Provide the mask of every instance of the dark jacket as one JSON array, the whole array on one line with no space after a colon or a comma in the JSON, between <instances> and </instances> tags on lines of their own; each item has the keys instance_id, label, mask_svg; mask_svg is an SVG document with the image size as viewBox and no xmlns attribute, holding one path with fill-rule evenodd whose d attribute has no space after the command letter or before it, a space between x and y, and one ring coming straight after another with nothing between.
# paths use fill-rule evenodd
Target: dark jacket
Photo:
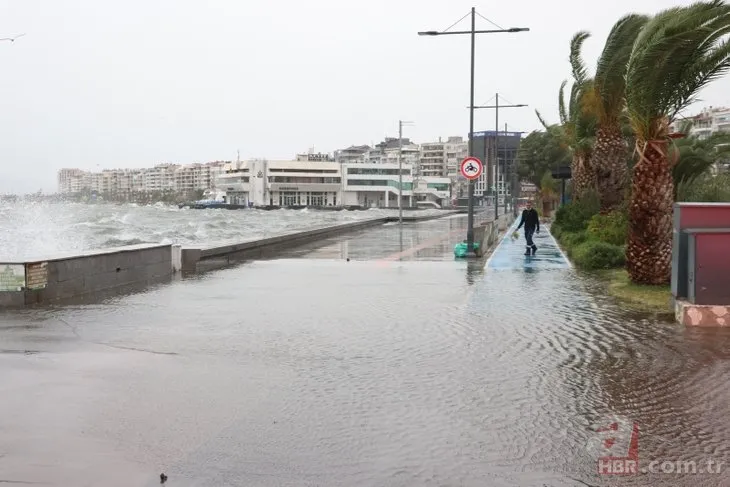
<instances>
[{"instance_id":1,"label":"dark jacket","mask_svg":"<svg viewBox=\"0 0 730 487\"><path fill-rule=\"evenodd\" d=\"M523 210L521 220L519 226L517 227L518 231L524 224L525 229L535 230L539 231L540 225L539 220L539 216L535 208Z\"/></svg>"}]
</instances>

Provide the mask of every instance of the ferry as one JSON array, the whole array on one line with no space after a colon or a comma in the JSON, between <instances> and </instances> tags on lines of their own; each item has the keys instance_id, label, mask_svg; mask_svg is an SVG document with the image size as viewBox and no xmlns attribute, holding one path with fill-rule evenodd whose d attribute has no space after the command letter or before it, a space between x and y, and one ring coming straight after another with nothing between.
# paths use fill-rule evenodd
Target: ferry
<instances>
[{"instance_id":1,"label":"ferry","mask_svg":"<svg viewBox=\"0 0 730 487\"><path fill-rule=\"evenodd\" d=\"M249 208L249 205L231 204L226 201L225 193L220 191L209 190L204 193L204 199L191 202L182 203L178 205L179 208L200 209L240 209Z\"/></svg>"}]
</instances>

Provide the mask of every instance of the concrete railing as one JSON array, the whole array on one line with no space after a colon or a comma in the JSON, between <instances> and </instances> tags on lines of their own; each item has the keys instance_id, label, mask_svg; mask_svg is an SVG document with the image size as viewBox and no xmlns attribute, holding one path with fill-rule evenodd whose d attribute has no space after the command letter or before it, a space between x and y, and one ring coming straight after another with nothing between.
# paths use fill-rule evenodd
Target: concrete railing
<instances>
[{"instance_id":1,"label":"concrete railing","mask_svg":"<svg viewBox=\"0 0 730 487\"><path fill-rule=\"evenodd\" d=\"M21 262L0 263L0 307L21 307L38 303L46 303L93 295L122 288L160 282L170 278L174 271L173 264L173 246L169 245L151 244L153 245L136 245L85 252L81 254L56 256L46 259Z\"/></svg>"}]
</instances>

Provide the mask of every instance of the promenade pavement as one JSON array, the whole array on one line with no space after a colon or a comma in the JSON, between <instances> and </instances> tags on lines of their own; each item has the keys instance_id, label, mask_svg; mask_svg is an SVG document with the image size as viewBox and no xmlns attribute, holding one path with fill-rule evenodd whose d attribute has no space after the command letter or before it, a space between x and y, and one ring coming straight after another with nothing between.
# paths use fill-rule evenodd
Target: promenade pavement
<instances>
[{"instance_id":1,"label":"promenade pavement","mask_svg":"<svg viewBox=\"0 0 730 487\"><path fill-rule=\"evenodd\" d=\"M302 252L207 273L97 303L0 312L0 483L58 486L153 487L166 472L168 486L431 486L722 485L719 475L598 476L597 461L606 442L594 429L618 417L623 423L635 421L641 426L640 459L700 460L730 452L729 396L730 336L721 332L689 331L625 312L605 297L593 281L572 269L545 228L537 239L538 255L525 260L523 242L504 239L491 257L478 261L454 260L452 251L464 218L405 225L410 234L402 251L396 227L377 229L362 238L342 238Z\"/></svg>"}]
</instances>

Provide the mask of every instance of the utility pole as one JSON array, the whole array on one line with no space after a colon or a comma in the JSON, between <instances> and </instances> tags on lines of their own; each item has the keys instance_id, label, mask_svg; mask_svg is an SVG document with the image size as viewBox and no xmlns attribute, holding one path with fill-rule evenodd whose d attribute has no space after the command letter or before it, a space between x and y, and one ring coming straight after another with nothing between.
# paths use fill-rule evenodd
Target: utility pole
<instances>
[{"instance_id":1,"label":"utility pole","mask_svg":"<svg viewBox=\"0 0 730 487\"><path fill-rule=\"evenodd\" d=\"M494 218L496 222L498 217L499 199L499 153L498 149L499 137L499 94L496 92L495 99L495 136L494 145L495 155L494 162L495 160L494 193Z\"/></svg>"},{"instance_id":2,"label":"utility pole","mask_svg":"<svg viewBox=\"0 0 730 487\"><path fill-rule=\"evenodd\" d=\"M398 168L398 178L399 184L398 199L399 219L398 217L399 225L400 243L401 249L403 244L403 230L402 207L403 196L402 159L403 137L403 126L406 125L412 124L412 122L399 120L399 133Z\"/></svg>"},{"instance_id":3,"label":"utility pole","mask_svg":"<svg viewBox=\"0 0 730 487\"><path fill-rule=\"evenodd\" d=\"M499 105L499 93L495 93L495 105L474 106L473 109L490 109L494 108L496 110L495 123L495 132L494 151L495 155L494 160L495 165L494 188L494 215L495 221L498 217L499 197L499 151L498 147L499 141L499 108L511 108L526 107L529 105L523 104L515 104ZM488 184L491 177L491 168L489 173ZM505 215L506 213L506 198L505 200Z\"/></svg>"},{"instance_id":4,"label":"utility pole","mask_svg":"<svg viewBox=\"0 0 730 487\"><path fill-rule=\"evenodd\" d=\"M470 11L471 21L471 29L468 31L450 31L447 29L444 31L429 31L417 32L421 36L458 35L470 35L471 39L471 56L470 60L471 64L470 75L470 111L469 134L468 148L470 157L474 157L474 107L475 71L475 36L479 33L512 33L529 31L529 28L514 28L490 30L476 30L475 22L477 13L473 6ZM474 250L474 230L473 226L474 218L474 194L475 180L469 180L468 185L468 206L467 229L467 255L471 256L475 255ZM464 16L458 23L467 16ZM482 161L483 164L487 161Z\"/></svg>"}]
</instances>

